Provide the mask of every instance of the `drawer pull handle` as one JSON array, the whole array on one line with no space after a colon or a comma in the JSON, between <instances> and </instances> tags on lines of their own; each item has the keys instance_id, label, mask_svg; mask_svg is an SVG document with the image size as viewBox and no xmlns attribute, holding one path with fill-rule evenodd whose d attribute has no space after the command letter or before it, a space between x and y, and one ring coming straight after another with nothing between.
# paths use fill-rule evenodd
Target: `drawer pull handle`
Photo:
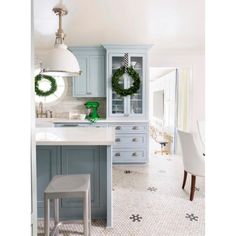
<instances>
[{"instance_id":1,"label":"drawer pull handle","mask_svg":"<svg viewBox=\"0 0 236 236\"><path fill-rule=\"evenodd\" d=\"M115 155L116 157L121 156L120 153L116 153Z\"/></svg>"},{"instance_id":2,"label":"drawer pull handle","mask_svg":"<svg viewBox=\"0 0 236 236\"><path fill-rule=\"evenodd\" d=\"M114 129L119 130L121 130L121 128L122 127L118 126Z\"/></svg>"},{"instance_id":3,"label":"drawer pull handle","mask_svg":"<svg viewBox=\"0 0 236 236\"><path fill-rule=\"evenodd\" d=\"M133 138L132 140L133 142L137 142L139 140L137 138Z\"/></svg>"},{"instance_id":4,"label":"drawer pull handle","mask_svg":"<svg viewBox=\"0 0 236 236\"><path fill-rule=\"evenodd\" d=\"M131 155L135 157L137 156L137 153L135 152Z\"/></svg>"},{"instance_id":5,"label":"drawer pull handle","mask_svg":"<svg viewBox=\"0 0 236 236\"><path fill-rule=\"evenodd\" d=\"M130 115L126 113L126 114L123 115L126 117L128 117Z\"/></svg>"},{"instance_id":6,"label":"drawer pull handle","mask_svg":"<svg viewBox=\"0 0 236 236\"><path fill-rule=\"evenodd\" d=\"M115 141L116 142L120 142L120 138L116 138Z\"/></svg>"},{"instance_id":7,"label":"drawer pull handle","mask_svg":"<svg viewBox=\"0 0 236 236\"><path fill-rule=\"evenodd\" d=\"M87 95L91 95L92 93L91 92L87 92Z\"/></svg>"},{"instance_id":8,"label":"drawer pull handle","mask_svg":"<svg viewBox=\"0 0 236 236\"><path fill-rule=\"evenodd\" d=\"M133 126L133 130L138 130L138 127L137 126Z\"/></svg>"}]
</instances>

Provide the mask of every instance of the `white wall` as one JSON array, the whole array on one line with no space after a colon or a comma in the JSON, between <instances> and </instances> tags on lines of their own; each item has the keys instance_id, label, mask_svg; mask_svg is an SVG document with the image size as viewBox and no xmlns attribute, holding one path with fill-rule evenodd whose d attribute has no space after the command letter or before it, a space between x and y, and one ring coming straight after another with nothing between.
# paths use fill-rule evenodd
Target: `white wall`
<instances>
[{"instance_id":1,"label":"white wall","mask_svg":"<svg viewBox=\"0 0 236 236\"><path fill-rule=\"evenodd\" d=\"M172 71L154 80L151 80L150 85L150 101L149 103L150 117L155 125L159 132L164 132L173 137L173 141L171 144L171 153L174 153L175 139L175 118L176 98L175 94L176 86L176 70L172 70ZM164 115L163 119L158 119L160 118L153 117L153 111L154 106L157 106L156 101L154 105L153 97L153 93L156 91L164 91Z\"/></svg>"},{"instance_id":2,"label":"white wall","mask_svg":"<svg viewBox=\"0 0 236 236\"><path fill-rule=\"evenodd\" d=\"M192 131L196 131L196 120L205 120L205 83L204 52L183 52L167 51L165 52L150 52L149 57L149 63L150 67L167 67L188 68L192 68L192 77L191 86L192 90L190 93L190 108L191 112L190 117L190 128Z\"/></svg>"},{"instance_id":3,"label":"white wall","mask_svg":"<svg viewBox=\"0 0 236 236\"><path fill-rule=\"evenodd\" d=\"M150 118L152 118L158 122L164 123L164 131L168 133L170 135L174 135L175 129L175 88L176 72L175 70L150 82L150 100L149 104ZM153 98L154 94L152 94L156 91L164 91L164 116L162 120L157 118L153 117L154 106L158 106L158 104L154 103Z\"/></svg>"},{"instance_id":4,"label":"white wall","mask_svg":"<svg viewBox=\"0 0 236 236\"><path fill-rule=\"evenodd\" d=\"M163 119L164 117L164 90L158 89L157 88L154 92L153 90L152 97L153 95L152 100L154 101L152 101L155 105L149 108L150 112L152 111L152 116L159 119Z\"/></svg>"}]
</instances>

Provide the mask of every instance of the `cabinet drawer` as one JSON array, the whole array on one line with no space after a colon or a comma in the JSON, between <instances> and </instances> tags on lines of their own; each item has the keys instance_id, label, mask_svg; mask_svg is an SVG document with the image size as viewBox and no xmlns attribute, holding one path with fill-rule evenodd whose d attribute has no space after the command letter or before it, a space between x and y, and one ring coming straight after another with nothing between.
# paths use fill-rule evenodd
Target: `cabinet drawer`
<instances>
[{"instance_id":1,"label":"cabinet drawer","mask_svg":"<svg viewBox=\"0 0 236 236\"><path fill-rule=\"evenodd\" d=\"M121 147L125 146L129 147L140 146L140 145L142 146L146 145L146 135L144 134L124 134L120 135L116 135L115 142L114 148L115 147Z\"/></svg>"},{"instance_id":2,"label":"cabinet drawer","mask_svg":"<svg viewBox=\"0 0 236 236\"><path fill-rule=\"evenodd\" d=\"M115 127L116 133L134 133L145 132L146 130L146 125L144 124L131 124L127 125L119 124L113 124L109 126L114 127Z\"/></svg>"},{"instance_id":3,"label":"cabinet drawer","mask_svg":"<svg viewBox=\"0 0 236 236\"><path fill-rule=\"evenodd\" d=\"M134 162L144 162L146 161L145 156L145 149L133 150L128 150L121 149L123 150L117 149L113 149L113 162L116 163Z\"/></svg>"}]
</instances>

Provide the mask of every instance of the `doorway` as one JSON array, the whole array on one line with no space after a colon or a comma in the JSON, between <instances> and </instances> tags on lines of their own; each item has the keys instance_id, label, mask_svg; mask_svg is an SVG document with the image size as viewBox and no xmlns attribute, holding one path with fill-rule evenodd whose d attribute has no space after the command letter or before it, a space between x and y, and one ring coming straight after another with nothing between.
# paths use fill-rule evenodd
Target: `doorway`
<instances>
[{"instance_id":1,"label":"doorway","mask_svg":"<svg viewBox=\"0 0 236 236\"><path fill-rule=\"evenodd\" d=\"M190 103L190 98L191 72L191 68L165 67L150 67L149 96L149 107L150 129L150 154L173 155L179 153L179 148L177 134L177 128L186 131L189 131L191 110Z\"/></svg>"},{"instance_id":2,"label":"doorway","mask_svg":"<svg viewBox=\"0 0 236 236\"><path fill-rule=\"evenodd\" d=\"M149 108L150 126L150 130L151 140L150 144L152 144L151 151L155 154L167 155L176 153L176 131L178 111L177 88L178 84L177 82L178 74L178 68L150 67L150 76L149 99Z\"/></svg>"}]
</instances>

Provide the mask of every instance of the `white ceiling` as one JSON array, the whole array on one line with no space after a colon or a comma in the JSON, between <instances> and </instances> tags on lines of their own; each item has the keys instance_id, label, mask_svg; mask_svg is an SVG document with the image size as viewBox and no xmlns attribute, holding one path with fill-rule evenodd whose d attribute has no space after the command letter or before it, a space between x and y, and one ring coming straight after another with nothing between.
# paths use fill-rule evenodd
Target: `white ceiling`
<instances>
[{"instance_id":1,"label":"white ceiling","mask_svg":"<svg viewBox=\"0 0 236 236\"><path fill-rule=\"evenodd\" d=\"M69 14L63 17L63 28L67 36L65 40L66 44L70 46L97 45L105 43L119 43L136 44L143 43L154 44L153 50L204 50L204 0L64 0L63 2L68 9ZM58 27L58 17L52 12L52 8L61 1L55 0L34 0L35 47L39 49L45 49L50 48L54 45L55 33Z\"/></svg>"}]
</instances>

